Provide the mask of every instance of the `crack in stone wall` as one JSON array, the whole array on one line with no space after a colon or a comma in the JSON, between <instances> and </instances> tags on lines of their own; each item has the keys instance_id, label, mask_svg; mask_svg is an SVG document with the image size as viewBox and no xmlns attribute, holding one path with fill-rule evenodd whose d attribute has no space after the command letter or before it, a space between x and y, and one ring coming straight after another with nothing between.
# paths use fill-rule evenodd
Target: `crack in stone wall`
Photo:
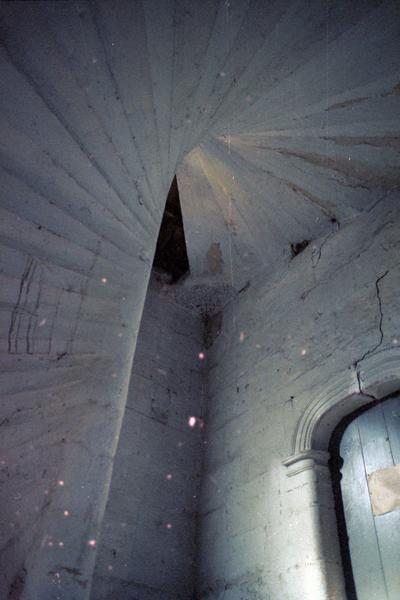
<instances>
[{"instance_id":1,"label":"crack in stone wall","mask_svg":"<svg viewBox=\"0 0 400 600\"><path fill-rule=\"evenodd\" d=\"M379 329L379 339L377 343L372 347L367 350L361 357L354 362L353 367L355 370L359 389L359 393L364 393L362 389L362 385L361 374L359 368L360 364L366 359L370 356L374 354L381 346L383 342L384 336L383 327L382 329L384 315L383 314L382 300L381 296L380 283L388 274L390 270L386 270L383 274L378 277L375 282L376 297L378 305L379 317L378 327ZM372 396L372 398L377 399Z\"/></svg>"}]
</instances>

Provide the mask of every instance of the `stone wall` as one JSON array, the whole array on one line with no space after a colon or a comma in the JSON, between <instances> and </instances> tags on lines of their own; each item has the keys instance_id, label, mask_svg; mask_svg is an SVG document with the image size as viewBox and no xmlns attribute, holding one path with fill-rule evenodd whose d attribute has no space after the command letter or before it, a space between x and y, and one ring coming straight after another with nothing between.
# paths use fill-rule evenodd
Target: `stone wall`
<instances>
[{"instance_id":1,"label":"stone wall","mask_svg":"<svg viewBox=\"0 0 400 600\"><path fill-rule=\"evenodd\" d=\"M203 410L202 362L198 355L202 350L202 322L199 315L177 305L164 294L156 281L152 281L147 296L137 344L124 419L115 460L108 503L105 515L91 598L95 600L136 597L141 599L184 600L192 599L195 571L195 538L201 462ZM192 428L189 424L190 416L197 420Z\"/></svg>"},{"instance_id":2,"label":"stone wall","mask_svg":"<svg viewBox=\"0 0 400 600\"><path fill-rule=\"evenodd\" d=\"M208 387L208 412L206 418L206 453L201 499L200 598L232 600L274 600L281 598L291 600L344 598L335 544L336 525L324 525L324 511L333 509L328 480L323 500L316 498L313 478L323 477L317 470L312 477L306 472L298 478L287 478L287 469L281 462L292 453L292 440L297 422L308 404L334 381L340 378L346 395L359 392L363 382L363 369L372 355L397 353L400 340L400 218L398 201L385 201L358 221L349 223L313 243L292 260L287 271L266 282L260 278L224 310L220 332L208 354L207 365ZM323 537L332 548L327 552Z\"/></svg>"}]
</instances>

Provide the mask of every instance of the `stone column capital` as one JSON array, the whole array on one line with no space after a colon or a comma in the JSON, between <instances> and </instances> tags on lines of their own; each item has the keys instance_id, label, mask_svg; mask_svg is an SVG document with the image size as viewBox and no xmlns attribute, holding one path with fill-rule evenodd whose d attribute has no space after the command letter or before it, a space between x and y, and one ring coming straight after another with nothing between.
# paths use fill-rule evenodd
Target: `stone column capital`
<instances>
[{"instance_id":1,"label":"stone column capital","mask_svg":"<svg viewBox=\"0 0 400 600\"><path fill-rule=\"evenodd\" d=\"M291 477L307 470L313 470L319 467L324 467L328 468L328 462L330 458L330 453L326 451L309 449L309 450L300 452L294 455L292 455L281 462L288 468L287 476Z\"/></svg>"}]
</instances>

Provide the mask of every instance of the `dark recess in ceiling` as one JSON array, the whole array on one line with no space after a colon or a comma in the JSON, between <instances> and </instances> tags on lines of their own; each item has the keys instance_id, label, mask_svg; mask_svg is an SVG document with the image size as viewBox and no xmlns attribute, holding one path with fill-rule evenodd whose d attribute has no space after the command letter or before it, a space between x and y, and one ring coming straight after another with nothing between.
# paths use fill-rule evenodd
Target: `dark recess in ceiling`
<instances>
[{"instance_id":1,"label":"dark recess in ceiling","mask_svg":"<svg viewBox=\"0 0 400 600\"><path fill-rule=\"evenodd\" d=\"M177 180L174 176L168 195L158 237L155 255L153 265L153 269L167 279L168 283L175 283L184 275L189 272L189 264L186 245L181 208Z\"/></svg>"},{"instance_id":2,"label":"dark recess in ceiling","mask_svg":"<svg viewBox=\"0 0 400 600\"><path fill-rule=\"evenodd\" d=\"M303 240L299 242L294 244L291 244L291 257L292 259L305 250L305 248L309 245L310 241L311 240Z\"/></svg>"}]
</instances>

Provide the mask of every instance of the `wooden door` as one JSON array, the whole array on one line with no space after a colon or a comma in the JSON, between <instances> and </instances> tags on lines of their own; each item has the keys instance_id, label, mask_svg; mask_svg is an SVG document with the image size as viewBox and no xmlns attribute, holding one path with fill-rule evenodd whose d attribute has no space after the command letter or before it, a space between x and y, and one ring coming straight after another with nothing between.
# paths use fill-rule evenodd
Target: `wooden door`
<instances>
[{"instance_id":1,"label":"wooden door","mask_svg":"<svg viewBox=\"0 0 400 600\"><path fill-rule=\"evenodd\" d=\"M400 396L384 401L365 412L352 421L345 431L340 444L340 453L343 460L341 487L344 513L346 522L353 576L358 600L400 600L400 513L399 509L374 517L370 496L371 482L368 486L368 475L378 470L400 464Z\"/></svg>"}]
</instances>

